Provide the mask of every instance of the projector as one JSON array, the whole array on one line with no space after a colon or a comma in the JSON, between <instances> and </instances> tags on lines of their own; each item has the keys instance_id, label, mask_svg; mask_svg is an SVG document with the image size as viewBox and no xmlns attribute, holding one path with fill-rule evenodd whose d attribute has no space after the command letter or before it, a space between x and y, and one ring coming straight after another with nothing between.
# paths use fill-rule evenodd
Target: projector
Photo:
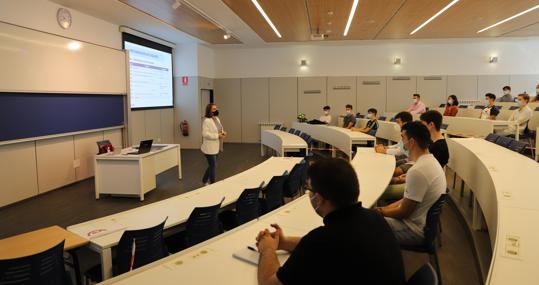
<instances>
[{"instance_id":1,"label":"projector","mask_svg":"<svg viewBox=\"0 0 539 285\"><path fill-rule=\"evenodd\" d=\"M324 40L327 36L326 34L311 34L311 40L314 41L320 41Z\"/></svg>"}]
</instances>

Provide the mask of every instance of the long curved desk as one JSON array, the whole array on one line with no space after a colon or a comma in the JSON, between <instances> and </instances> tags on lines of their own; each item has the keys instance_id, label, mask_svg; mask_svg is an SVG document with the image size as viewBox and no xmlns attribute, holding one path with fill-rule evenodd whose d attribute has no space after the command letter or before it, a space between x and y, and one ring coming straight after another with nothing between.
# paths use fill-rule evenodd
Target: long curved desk
<instances>
[{"instance_id":1,"label":"long curved desk","mask_svg":"<svg viewBox=\"0 0 539 285\"><path fill-rule=\"evenodd\" d=\"M322 220L313 210L308 197L305 195L260 218L193 247L130 272L108 280L102 284L128 284L132 285L145 284L257 284L257 267L231 257L234 252L253 243L258 231L264 228L269 228L271 223L279 223L287 235L303 235L322 224ZM392 176L395 164L394 156L374 153L373 149L358 149L358 153L351 162L355 169L360 181L360 199L365 207L371 207L385 190Z\"/></svg>"},{"instance_id":2,"label":"long curved desk","mask_svg":"<svg viewBox=\"0 0 539 285\"><path fill-rule=\"evenodd\" d=\"M482 228L482 220L477 211L482 211L488 228L493 251L486 284L538 284L536 273L539 266L539 184L537 180L539 173L539 164L531 159L507 149L482 139L465 138L463 139L448 139L448 145L450 152L450 160L448 165L472 190L476 199L473 226L478 228Z\"/></svg>"},{"instance_id":3,"label":"long curved desk","mask_svg":"<svg viewBox=\"0 0 539 285\"><path fill-rule=\"evenodd\" d=\"M194 207L213 205L219 203L224 196L222 207L235 203L244 189L259 187L262 181L269 182L272 176L282 175L284 171L290 171L295 164L300 162L303 158L280 158L272 157L258 165L245 171L213 184L176 196L157 202L112 215L78 224L70 226L66 229L90 240L89 247L100 255L102 268L103 280L112 277L112 263L111 248L117 245L125 229L136 229L149 227L161 223L167 216L165 230L185 223ZM93 237L90 235L101 229L108 229L108 234Z\"/></svg>"},{"instance_id":4,"label":"long curved desk","mask_svg":"<svg viewBox=\"0 0 539 285\"><path fill-rule=\"evenodd\" d=\"M278 152L279 156L285 156L285 153L289 151L298 151L304 149L306 155L308 152L308 148L307 144L304 139L296 135L286 132L278 130L263 130L261 134L261 155L264 156L264 146L270 147Z\"/></svg>"},{"instance_id":5,"label":"long curved desk","mask_svg":"<svg viewBox=\"0 0 539 285\"><path fill-rule=\"evenodd\" d=\"M309 124L305 123L293 122L292 128L299 130L308 134L317 141L323 142L334 146L343 152L352 160L352 147L353 145L366 143L371 141L376 145L376 137L359 132L351 131L348 129L334 126L320 125Z\"/></svg>"}]
</instances>

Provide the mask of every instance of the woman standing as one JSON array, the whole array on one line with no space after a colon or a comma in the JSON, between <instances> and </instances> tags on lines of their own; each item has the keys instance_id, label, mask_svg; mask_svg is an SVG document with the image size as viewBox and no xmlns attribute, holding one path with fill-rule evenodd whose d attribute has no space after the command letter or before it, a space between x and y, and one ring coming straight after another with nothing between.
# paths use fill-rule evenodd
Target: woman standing
<instances>
[{"instance_id":1,"label":"woman standing","mask_svg":"<svg viewBox=\"0 0 539 285\"><path fill-rule=\"evenodd\" d=\"M220 150L221 142L226 136L226 132L224 132L223 127L218 117L219 111L216 104L211 103L206 106L205 113L205 117L202 124L202 133L203 141L201 146L201 150L204 154L208 162L208 167L205 172L202 181L206 185L214 183L216 179L216 162L218 154Z\"/></svg>"},{"instance_id":2,"label":"woman standing","mask_svg":"<svg viewBox=\"0 0 539 285\"><path fill-rule=\"evenodd\" d=\"M443 114L445 116L456 116L457 112L458 114L459 106L458 108L459 103L457 97L454 95L450 95L447 100L447 104Z\"/></svg>"}]
</instances>

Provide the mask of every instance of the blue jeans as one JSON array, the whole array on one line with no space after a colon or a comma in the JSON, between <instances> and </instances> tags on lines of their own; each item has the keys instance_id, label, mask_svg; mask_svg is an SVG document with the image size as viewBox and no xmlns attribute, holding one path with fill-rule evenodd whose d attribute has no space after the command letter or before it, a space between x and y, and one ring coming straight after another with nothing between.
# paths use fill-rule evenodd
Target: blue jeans
<instances>
[{"instance_id":1,"label":"blue jeans","mask_svg":"<svg viewBox=\"0 0 539 285\"><path fill-rule=\"evenodd\" d=\"M210 183L214 183L216 179L216 170L217 154L213 155L204 154L208 162L208 167L205 172L202 181L203 183L207 183L209 181Z\"/></svg>"}]
</instances>

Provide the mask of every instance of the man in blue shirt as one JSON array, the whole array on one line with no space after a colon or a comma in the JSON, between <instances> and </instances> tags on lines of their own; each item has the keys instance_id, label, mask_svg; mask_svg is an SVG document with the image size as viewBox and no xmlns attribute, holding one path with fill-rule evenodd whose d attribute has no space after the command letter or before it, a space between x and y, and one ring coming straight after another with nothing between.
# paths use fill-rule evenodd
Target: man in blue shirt
<instances>
[{"instance_id":1,"label":"man in blue shirt","mask_svg":"<svg viewBox=\"0 0 539 285\"><path fill-rule=\"evenodd\" d=\"M365 127L361 128L351 128L352 131L357 131L365 133L374 136L379 126L379 124L377 120L377 110L374 108L369 108L368 111L367 119L369 119Z\"/></svg>"},{"instance_id":2,"label":"man in blue shirt","mask_svg":"<svg viewBox=\"0 0 539 285\"><path fill-rule=\"evenodd\" d=\"M343 119L343 128L351 129L355 125L356 121L356 119L353 113L353 106L349 104L348 103L345 107L346 109L346 113Z\"/></svg>"}]
</instances>

